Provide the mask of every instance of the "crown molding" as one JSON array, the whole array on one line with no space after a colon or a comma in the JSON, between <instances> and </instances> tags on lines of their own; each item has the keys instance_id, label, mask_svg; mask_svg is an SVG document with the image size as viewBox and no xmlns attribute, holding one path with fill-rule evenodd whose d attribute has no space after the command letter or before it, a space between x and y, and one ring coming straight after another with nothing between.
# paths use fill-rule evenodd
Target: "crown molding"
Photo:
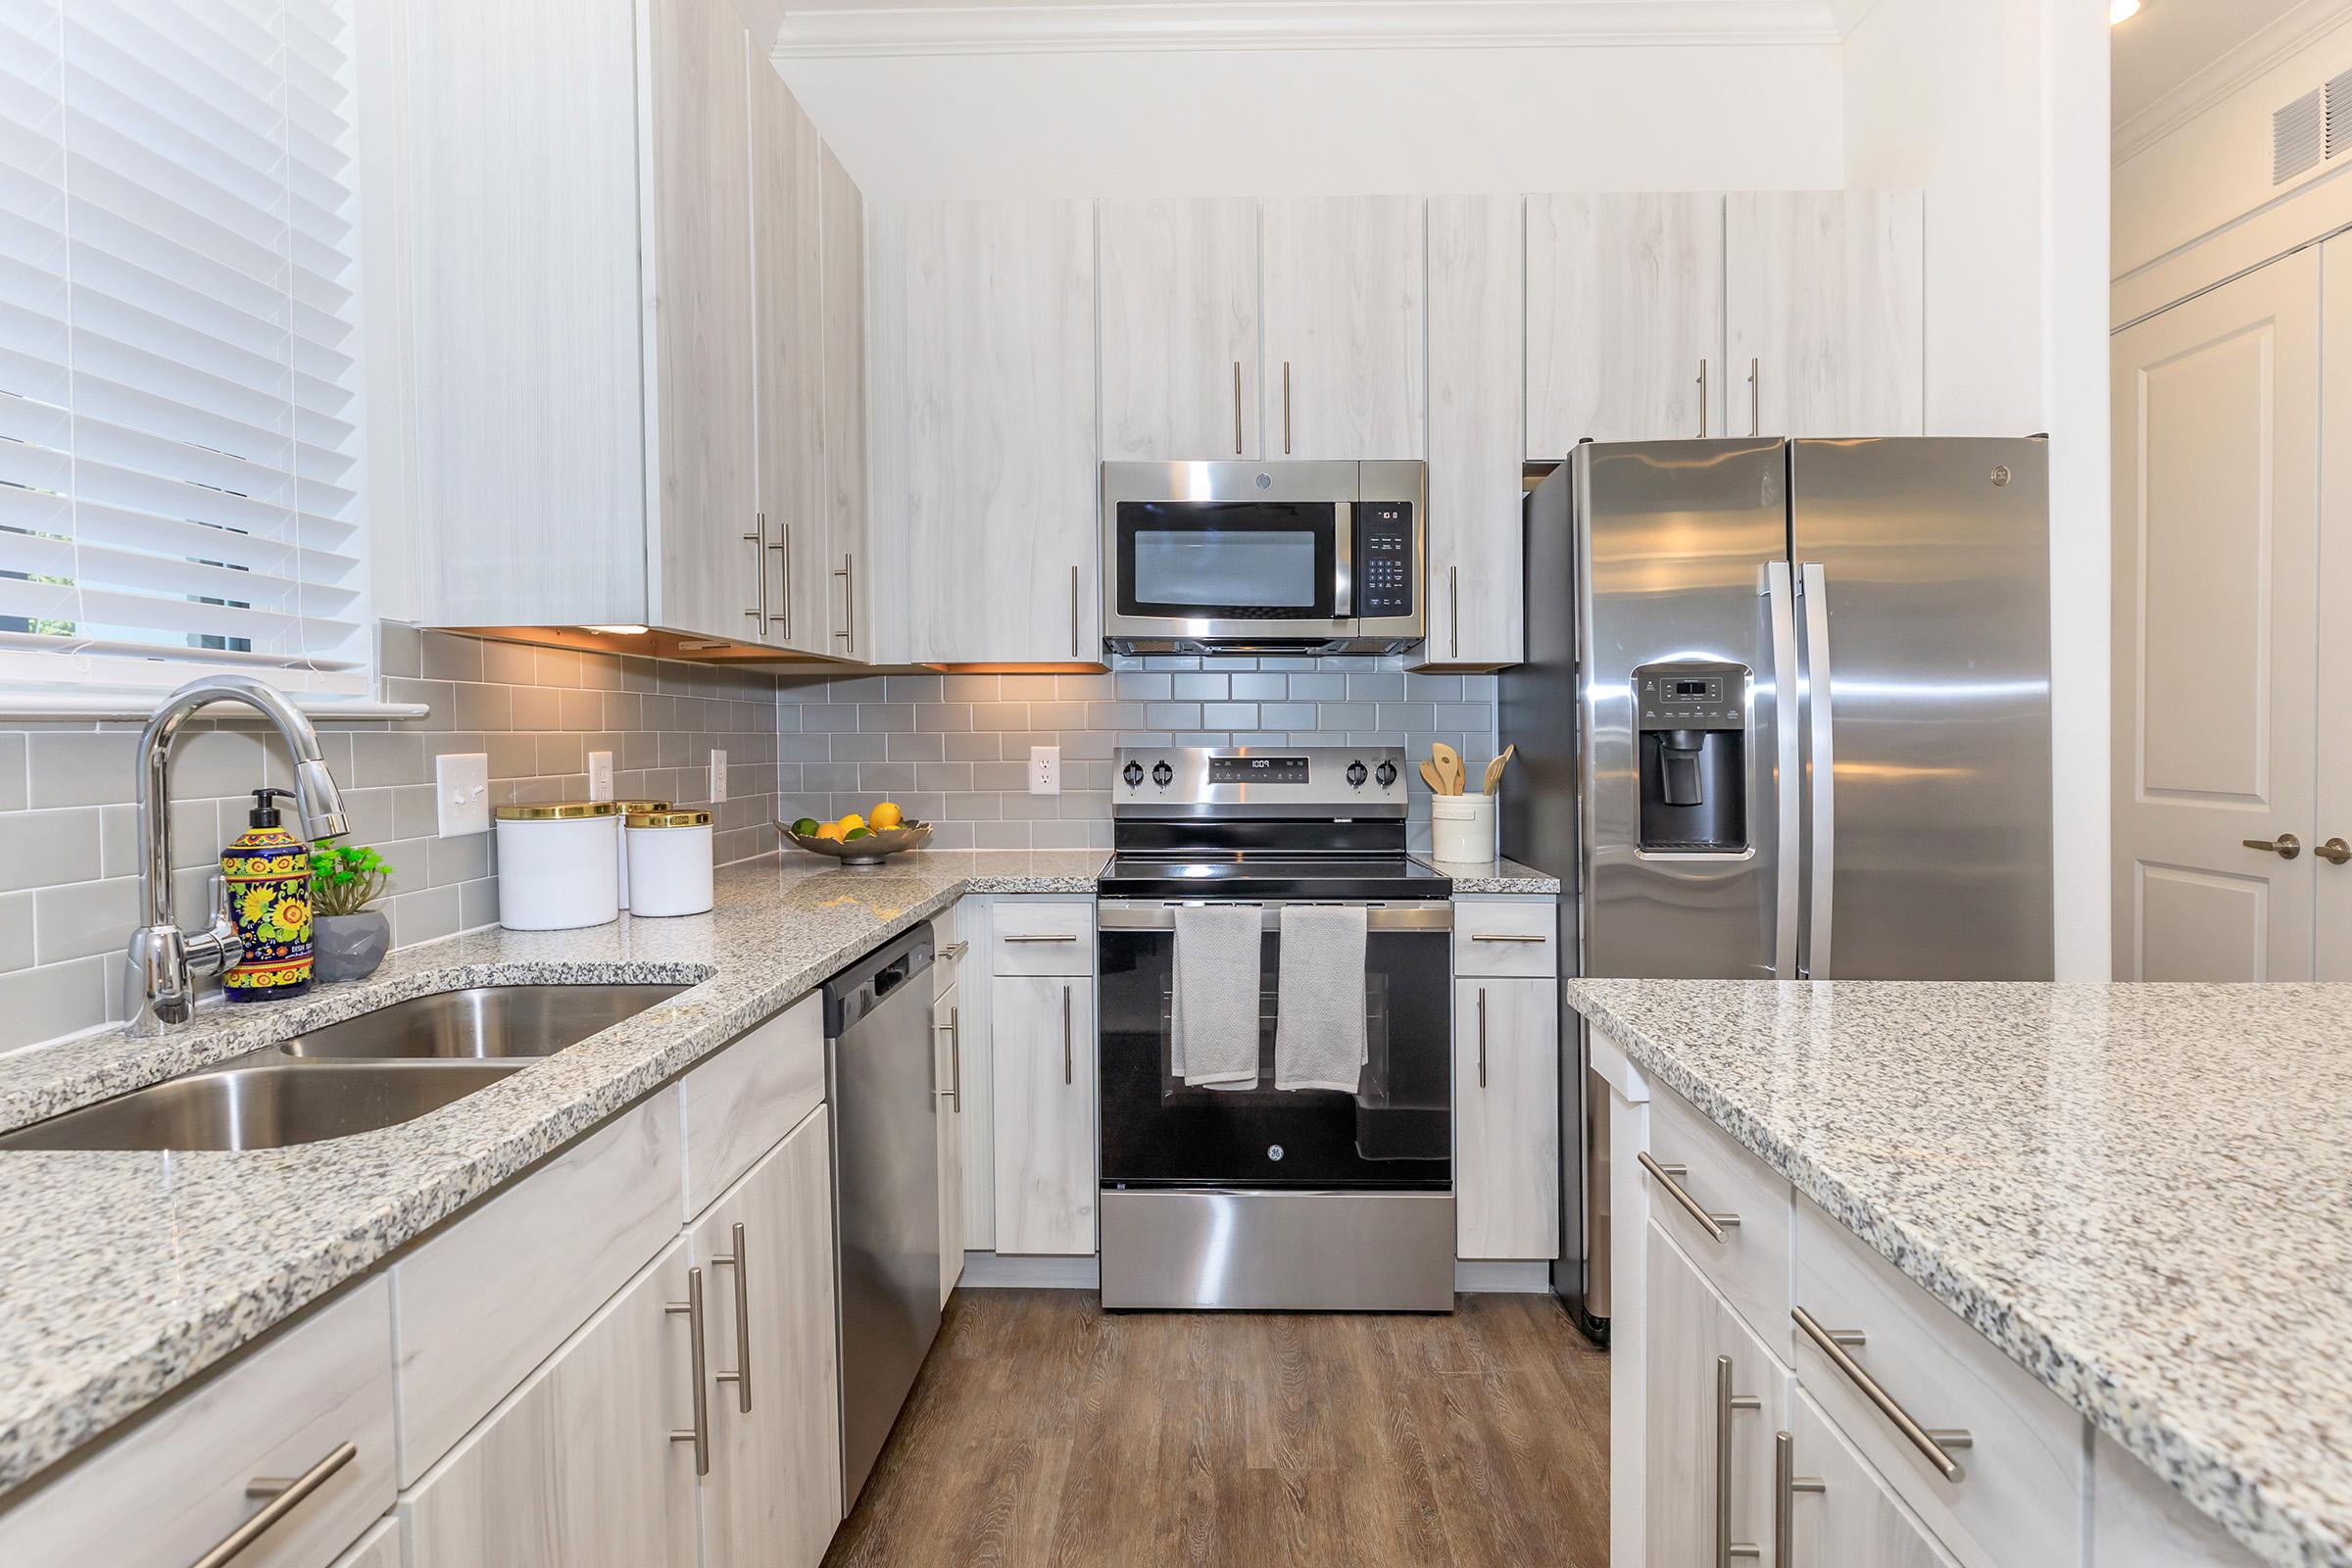
<instances>
[{"instance_id":1,"label":"crown molding","mask_svg":"<svg viewBox=\"0 0 2352 1568\"><path fill-rule=\"evenodd\" d=\"M2111 135L2111 162L2118 167L2352 19L2352 0L2307 0L2202 67L2138 112L2114 125Z\"/></svg>"},{"instance_id":2,"label":"crown molding","mask_svg":"<svg viewBox=\"0 0 2352 1568\"><path fill-rule=\"evenodd\" d=\"M1393 49L1684 45L1834 45L1873 0L1141 0L1137 3L1089 3L859 7L786 6L772 53L779 59L818 57L1312 49Z\"/></svg>"}]
</instances>

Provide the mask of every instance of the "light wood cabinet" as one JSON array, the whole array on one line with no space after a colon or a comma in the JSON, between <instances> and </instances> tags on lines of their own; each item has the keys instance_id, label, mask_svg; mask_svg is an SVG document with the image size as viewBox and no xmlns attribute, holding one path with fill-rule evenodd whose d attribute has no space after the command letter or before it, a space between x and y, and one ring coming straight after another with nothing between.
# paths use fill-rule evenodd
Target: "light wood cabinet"
<instances>
[{"instance_id":1,"label":"light wood cabinet","mask_svg":"<svg viewBox=\"0 0 2352 1568\"><path fill-rule=\"evenodd\" d=\"M1097 1250L1098 1171L1096 1157L1095 979L1088 975L998 975L992 980L992 1040L994 1052L995 1248L1001 1253L1092 1255Z\"/></svg>"},{"instance_id":2,"label":"light wood cabinet","mask_svg":"<svg viewBox=\"0 0 2352 1568\"><path fill-rule=\"evenodd\" d=\"M1437 196L1427 209L1428 536L1426 642L1410 657L1416 665L1496 667L1523 658L1523 456L1526 336L1524 200L1515 196Z\"/></svg>"},{"instance_id":3,"label":"light wood cabinet","mask_svg":"<svg viewBox=\"0 0 2352 1568\"><path fill-rule=\"evenodd\" d=\"M823 618L823 652L840 659L874 662L874 572L881 564L869 547L865 215L862 195L828 146L821 148L820 201L822 251L822 549L810 554L817 565L815 591L831 609Z\"/></svg>"},{"instance_id":4,"label":"light wood cabinet","mask_svg":"<svg viewBox=\"0 0 2352 1568\"><path fill-rule=\"evenodd\" d=\"M403 1539L400 1521L396 1515L381 1519L342 1556L336 1559L332 1568L404 1568Z\"/></svg>"},{"instance_id":5,"label":"light wood cabinet","mask_svg":"<svg viewBox=\"0 0 2352 1568\"><path fill-rule=\"evenodd\" d=\"M692 1426L690 1323L668 1305L688 1298L688 1270L684 1243L675 1241L401 1498L400 1511L409 1541L409 1568L696 1568L693 1447L670 1437Z\"/></svg>"},{"instance_id":6,"label":"light wood cabinet","mask_svg":"<svg viewBox=\"0 0 2352 1568\"><path fill-rule=\"evenodd\" d=\"M1646 1396L1643 1417L1646 1514L1645 1560L1656 1568L1720 1561L1720 1543L1754 1547L1748 1555L1771 1568L1773 1439L1788 1419L1788 1380L1786 1370L1742 1326L1666 1234L1652 1222L1645 1228Z\"/></svg>"},{"instance_id":7,"label":"light wood cabinet","mask_svg":"<svg viewBox=\"0 0 2352 1568\"><path fill-rule=\"evenodd\" d=\"M1425 203L1418 197L1348 196L1276 199L1264 203L1262 218L1263 368L1261 416L1266 458L1367 460L1422 458L1426 453Z\"/></svg>"},{"instance_id":8,"label":"light wood cabinet","mask_svg":"<svg viewBox=\"0 0 2352 1568\"><path fill-rule=\"evenodd\" d=\"M820 137L768 62L755 54L750 70L751 209L757 314L759 544L767 641L805 653L828 653L828 500L823 448L826 425L822 347L829 322L823 280L822 167L825 151Z\"/></svg>"},{"instance_id":9,"label":"light wood cabinet","mask_svg":"<svg viewBox=\"0 0 2352 1568\"><path fill-rule=\"evenodd\" d=\"M1862 1563L1875 1568L1956 1568L1953 1560L1852 1447L1803 1390L1794 1396L1789 1433L1792 1475L1800 1484L1781 1504L1790 1513L1791 1561L1772 1568L1845 1568Z\"/></svg>"},{"instance_id":10,"label":"light wood cabinet","mask_svg":"<svg viewBox=\"0 0 2352 1568\"><path fill-rule=\"evenodd\" d=\"M1580 440L1644 440L1718 435L1724 432L1724 198L1710 193L1534 195L1527 200L1527 459L1560 463Z\"/></svg>"},{"instance_id":11,"label":"light wood cabinet","mask_svg":"<svg viewBox=\"0 0 2352 1568\"><path fill-rule=\"evenodd\" d=\"M1831 438L1921 434L1925 428L1924 198L1920 191L1735 192L1725 200L1727 427L1750 434Z\"/></svg>"},{"instance_id":12,"label":"light wood cabinet","mask_svg":"<svg viewBox=\"0 0 2352 1568\"><path fill-rule=\"evenodd\" d=\"M1457 1253L1462 1258L1550 1258L1558 1254L1560 1226L1558 1024L1557 981L1543 979L1459 979L1454 984L1453 1088Z\"/></svg>"},{"instance_id":13,"label":"light wood cabinet","mask_svg":"<svg viewBox=\"0 0 2352 1568\"><path fill-rule=\"evenodd\" d=\"M933 1003L932 1020L937 1110L941 1276L940 1293L943 1307L961 1276L965 1247L964 1097L966 1082L962 1047L962 988L953 985Z\"/></svg>"},{"instance_id":14,"label":"light wood cabinet","mask_svg":"<svg viewBox=\"0 0 2352 1568\"><path fill-rule=\"evenodd\" d=\"M706 1568L816 1568L843 1515L829 1113L819 1106L714 1204L687 1235L689 1259L704 1270L704 1346L711 1458L699 1490Z\"/></svg>"},{"instance_id":15,"label":"light wood cabinet","mask_svg":"<svg viewBox=\"0 0 2352 1568\"><path fill-rule=\"evenodd\" d=\"M903 538L894 542L893 597L904 602L904 647L891 653L909 662L1100 662L1097 558L1096 289L1093 207L1085 201L926 203L906 210L896 224L905 255L894 271L905 296L890 308L904 318L876 335L903 354L903 363L876 371L897 389L904 428L895 435Z\"/></svg>"},{"instance_id":16,"label":"light wood cabinet","mask_svg":"<svg viewBox=\"0 0 2352 1568\"><path fill-rule=\"evenodd\" d=\"M1099 205L1099 270L1101 297L1101 453L1104 461L1190 461L1259 456L1259 212L1252 199L1164 200L1105 200Z\"/></svg>"}]
</instances>

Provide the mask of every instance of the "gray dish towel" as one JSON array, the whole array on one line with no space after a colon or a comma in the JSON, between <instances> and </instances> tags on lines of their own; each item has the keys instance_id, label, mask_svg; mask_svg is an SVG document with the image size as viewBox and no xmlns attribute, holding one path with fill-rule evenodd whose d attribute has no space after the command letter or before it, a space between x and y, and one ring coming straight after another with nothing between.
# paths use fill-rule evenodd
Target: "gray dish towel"
<instances>
[{"instance_id":1,"label":"gray dish towel","mask_svg":"<svg viewBox=\"0 0 2352 1568\"><path fill-rule=\"evenodd\" d=\"M1172 972L1170 1073L1188 1086L1249 1088L1256 1085L1259 1061L1259 985L1260 910L1257 906L1187 906L1176 908Z\"/></svg>"},{"instance_id":2,"label":"gray dish towel","mask_svg":"<svg viewBox=\"0 0 2352 1568\"><path fill-rule=\"evenodd\" d=\"M1275 1086L1278 1090L1332 1090L1356 1094L1367 1055L1365 1002L1367 910L1361 906L1294 905L1282 909Z\"/></svg>"}]
</instances>

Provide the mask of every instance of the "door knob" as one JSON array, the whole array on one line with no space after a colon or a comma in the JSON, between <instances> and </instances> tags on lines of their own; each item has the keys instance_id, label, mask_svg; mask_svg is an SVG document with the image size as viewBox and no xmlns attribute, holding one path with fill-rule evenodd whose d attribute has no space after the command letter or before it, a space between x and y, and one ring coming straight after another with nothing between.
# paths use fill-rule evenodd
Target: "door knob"
<instances>
[{"instance_id":1,"label":"door knob","mask_svg":"<svg viewBox=\"0 0 2352 1568\"><path fill-rule=\"evenodd\" d=\"M2352 860L2352 844L2341 837L2332 837L2314 850L2315 855L2336 865L2342 865Z\"/></svg>"},{"instance_id":2,"label":"door knob","mask_svg":"<svg viewBox=\"0 0 2352 1568\"><path fill-rule=\"evenodd\" d=\"M2247 848L2276 853L2280 858L2290 860L2298 856L2302 847L2301 842L2297 836L2291 833L2282 833L2274 840L2246 839L2240 842ZM2326 854L2325 850L2318 853Z\"/></svg>"}]
</instances>

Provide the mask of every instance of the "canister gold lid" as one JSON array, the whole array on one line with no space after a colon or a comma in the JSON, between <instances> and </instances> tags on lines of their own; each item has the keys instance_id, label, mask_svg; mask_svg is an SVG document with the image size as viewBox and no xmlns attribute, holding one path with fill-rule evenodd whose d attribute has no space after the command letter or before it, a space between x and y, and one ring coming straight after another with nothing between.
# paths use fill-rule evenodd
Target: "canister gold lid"
<instances>
[{"instance_id":1,"label":"canister gold lid","mask_svg":"<svg viewBox=\"0 0 2352 1568\"><path fill-rule=\"evenodd\" d=\"M639 800L635 801L621 801L613 803L622 816L644 813L667 811L672 808L672 802L665 800Z\"/></svg>"},{"instance_id":2,"label":"canister gold lid","mask_svg":"<svg viewBox=\"0 0 2352 1568\"><path fill-rule=\"evenodd\" d=\"M712 813L707 810L695 809L633 812L626 817L626 825L632 829L652 829L708 826L713 822Z\"/></svg>"},{"instance_id":3,"label":"canister gold lid","mask_svg":"<svg viewBox=\"0 0 2352 1568\"><path fill-rule=\"evenodd\" d=\"M619 811L618 804L612 802L564 802L506 805L495 807L494 815L497 820L530 821L581 819L617 815Z\"/></svg>"}]
</instances>

